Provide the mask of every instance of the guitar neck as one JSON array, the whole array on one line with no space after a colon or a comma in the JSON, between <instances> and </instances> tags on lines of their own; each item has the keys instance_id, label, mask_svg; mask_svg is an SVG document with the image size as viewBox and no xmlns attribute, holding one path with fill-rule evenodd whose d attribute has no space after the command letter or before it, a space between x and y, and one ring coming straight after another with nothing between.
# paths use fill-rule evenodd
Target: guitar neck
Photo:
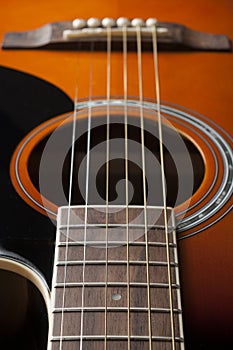
<instances>
[{"instance_id":1,"label":"guitar neck","mask_svg":"<svg viewBox=\"0 0 233 350\"><path fill-rule=\"evenodd\" d=\"M184 349L177 253L176 235L174 228L173 210L166 209L168 220L165 226L164 221L164 209L157 207L97 207L87 207L60 207L58 217L57 234L52 292L51 324L49 342L49 349L53 350L62 348L68 350L80 348L91 349L118 349L122 347L126 349Z\"/></svg>"}]
</instances>

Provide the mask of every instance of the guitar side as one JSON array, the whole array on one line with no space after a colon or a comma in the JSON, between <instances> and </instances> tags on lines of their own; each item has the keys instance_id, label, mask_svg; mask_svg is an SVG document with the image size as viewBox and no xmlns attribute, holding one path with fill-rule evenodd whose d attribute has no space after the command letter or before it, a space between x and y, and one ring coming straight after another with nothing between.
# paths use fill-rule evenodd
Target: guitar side
<instances>
[{"instance_id":1,"label":"guitar side","mask_svg":"<svg viewBox=\"0 0 233 350\"><path fill-rule=\"evenodd\" d=\"M8 349L13 349L16 347L27 349L46 349L48 328L48 311L50 307L50 296L48 286L44 278L36 267L24 258L14 253L1 249L0 258L0 274L2 286L0 294L1 318L0 317L1 332L0 341L1 347Z\"/></svg>"}]
</instances>

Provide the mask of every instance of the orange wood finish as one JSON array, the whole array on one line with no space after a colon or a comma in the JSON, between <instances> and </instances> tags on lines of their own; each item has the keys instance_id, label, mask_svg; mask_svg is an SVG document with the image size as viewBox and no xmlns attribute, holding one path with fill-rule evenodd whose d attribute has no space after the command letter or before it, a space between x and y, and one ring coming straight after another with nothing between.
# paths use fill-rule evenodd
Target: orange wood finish
<instances>
[{"instance_id":1,"label":"orange wood finish","mask_svg":"<svg viewBox=\"0 0 233 350\"><path fill-rule=\"evenodd\" d=\"M70 20L77 17L101 17L108 16L117 17L121 16L146 18L153 16L162 21L169 21L181 23L197 30L215 33L224 33L233 39L233 0L192 0L188 1L180 0L149 0L145 1L105 0L79 2L75 0L42 0L38 2L23 0L19 2L15 0L9 0L1 4L0 19L0 36L2 41L4 33L8 31L21 31L33 29L50 22L64 20ZM233 237L232 232L233 222L233 215L229 214L220 221L201 233L179 242L179 251L183 294L184 316L188 321L189 327L194 327L199 335L207 336L230 335L230 327L233 323L233 280L232 276L233 266L232 252L233 248ZM162 100L181 105L205 115L229 132L232 130L233 122L233 55L229 53L203 52L170 53L160 52L159 57L161 92ZM81 82L79 92L79 97L87 96L89 92L89 69L91 58L88 53L63 52L49 51L4 51L0 50L0 64L9 67L17 69L33 74L54 84L63 90L74 99L76 84ZM106 88L105 81L105 53L98 53L93 64L94 77L92 95L105 95ZM154 86L151 73L149 55L144 54L144 96L154 98ZM136 69L137 62L133 54L129 54L131 77L129 83L129 90L131 95L138 95L138 88L133 79L133 73ZM120 64L116 53L113 59L116 64L112 72L112 81L116 80L119 75ZM111 86L113 94L118 92L121 84L118 78L117 84ZM208 167L207 172L212 173Z\"/></svg>"}]
</instances>

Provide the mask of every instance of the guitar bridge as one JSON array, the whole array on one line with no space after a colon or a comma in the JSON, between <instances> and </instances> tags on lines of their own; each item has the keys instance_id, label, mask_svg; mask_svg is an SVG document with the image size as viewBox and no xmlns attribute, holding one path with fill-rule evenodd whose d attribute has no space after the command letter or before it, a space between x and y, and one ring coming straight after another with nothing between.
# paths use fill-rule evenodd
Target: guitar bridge
<instances>
[{"instance_id":1,"label":"guitar bridge","mask_svg":"<svg viewBox=\"0 0 233 350\"><path fill-rule=\"evenodd\" d=\"M2 46L3 49L41 49L76 50L80 49L80 42L82 45L82 50L87 50L90 46L90 42L98 42L96 49L101 50L106 49L106 39L109 26L111 31L112 49L116 51L121 49L122 44L123 28L125 28L127 41L134 45L129 46L129 50L134 50L136 45L136 36L138 28L140 28L143 50L151 50L152 42L152 31L151 20L144 21L140 19L126 20L122 22L122 18L115 20L105 18L102 20L91 18L87 20L77 19L73 21L65 21L50 23L36 29L24 32L9 32L5 34ZM180 24L165 22L159 22L155 21L159 50L169 51L171 50L178 51L182 50L221 51L231 51L231 40L225 35L204 33L192 30Z\"/></svg>"}]
</instances>

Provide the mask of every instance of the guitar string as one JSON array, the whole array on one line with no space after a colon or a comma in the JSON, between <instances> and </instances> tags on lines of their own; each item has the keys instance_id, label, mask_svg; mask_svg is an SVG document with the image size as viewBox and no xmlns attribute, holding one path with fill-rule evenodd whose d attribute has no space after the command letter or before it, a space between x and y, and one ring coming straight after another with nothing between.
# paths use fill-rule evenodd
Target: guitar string
<instances>
[{"instance_id":1,"label":"guitar string","mask_svg":"<svg viewBox=\"0 0 233 350\"><path fill-rule=\"evenodd\" d=\"M86 258L87 236L87 228L88 212L89 190L90 163L90 149L91 129L92 104L91 106L92 99L92 95L93 77L93 59L94 43L92 40L90 48L90 64L89 87L89 93L88 116L88 124L87 141L87 145L86 172L85 195L85 203L84 226L84 231L83 254L83 272L82 279L83 283L82 288L81 302L82 306L81 310L80 333L80 350L84 349L83 348L83 339L84 317L84 312L85 290L85 274Z\"/></svg>"},{"instance_id":2,"label":"guitar string","mask_svg":"<svg viewBox=\"0 0 233 350\"><path fill-rule=\"evenodd\" d=\"M172 346L172 350L175 350L175 339L174 322L173 303L172 288L172 284L170 260L169 237L168 224L167 210L166 193L166 184L164 164L164 155L163 140L162 121L161 110L160 89L159 74L158 55L157 32L156 21L152 28L152 38L153 50L154 72L154 77L156 92L157 107L158 123L159 139L160 157L161 167L162 189L163 198L164 220L165 229L166 251L167 260L168 272L167 270L168 276L169 294L170 314L171 330Z\"/></svg>"},{"instance_id":3,"label":"guitar string","mask_svg":"<svg viewBox=\"0 0 233 350\"><path fill-rule=\"evenodd\" d=\"M108 303L107 302L107 296L108 288L107 290L108 278L108 218L109 212L108 214L109 208L108 209L109 201L109 149L110 127L110 94L111 72L111 26L107 26L107 65L106 78L107 82L106 91L106 98L107 102L106 111L107 114L106 119L106 197L106 213L105 211L106 223L105 236L106 241L105 246L106 244L105 251L106 256L105 273L105 318L104 327L105 331L104 344L104 349L107 349L107 307Z\"/></svg>"},{"instance_id":4,"label":"guitar string","mask_svg":"<svg viewBox=\"0 0 233 350\"><path fill-rule=\"evenodd\" d=\"M127 248L126 246L127 252L126 251L127 259L127 320L128 338L128 342L127 349L130 350L131 346L130 337L130 284L130 277L129 254L129 202L128 204L129 199L129 195L128 182L129 178L128 173L128 120L127 113L128 115L127 102L128 87L127 64L127 27L125 24L122 28L123 44L123 74L124 96L124 123L125 145L125 179L126 189L125 187L126 195L126 232Z\"/></svg>"},{"instance_id":5,"label":"guitar string","mask_svg":"<svg viewBox=\"0 0 233 350\"><path fill-rule=\"evenodd\" d=\"M167 216L164 166L161 119L160 106L160 94L158 74L158 63L156 29L152 30L153 42L153 50L154 56L155 76L157 100L160 149L162 179L163 191L164 211L164 215L166 238L168 265L169 294L170 300L170 304L172 305L171 273L169 251L168 226ZM110 75L111 33L111 28L108 26L107 35L107 141L106 164L106 277L105 300L105 350L107 345L107 290L108 268L108 210L109 170L109 139L110 99ZM141 28L137 26L138 67L139 83L140 112L141 126L142 157L143 177L144 214L145 221L147 273L147 284L149 288L149 260L148 248L147 225L146 200L146 188L145 165L144 136L143 96L142 83L141 33ZM69 199L67 223L66 251L65 254L66 256L65 261L67 261L68 254L69 224L70 222L71 208L72 186L73 178L74 150L75 146L76 122L76 117L77 113L76 108L74 108L72 138L71 159L69 189ZM65 292L65 284L67 272L67 264L65 264L64 271L64 282L62 302L61 330L60 333L60 350L62 349L62 340L64 316ZM148 287L148 322L150 346L149 349L151 349L151 325L150 302L150 291ZM175 349L174 326L173 309L171 306L172 349ZM75 102L75 106L77 102L78 90L76 87ZM87 211L86 209L85 220L87 219L86 215Z\"/></svg>"},{"instance_id":6,"label":"guitar string","mask_svg":"<svg viewBox=\"0 0 233 350\"><path fill-rule=\"evenodd\" d=\"M66 239L65 248L64 271L63 282L62 303L61 322L60 329L60 333L59 350L62 350L63 340L64 317L65 297L66 288L67 268L68 254L69 244L70 224L71 212L72 190L73 184L74 162L75 146L76 130L76 126L77 114L76 105L78 101L78 87L76 84L75 93L74 104L74 108L72 122L72 129L71 150L70 169L69 186L68 203L67 222L67 226Z\"/></svg>"},{"instance_id":7,"label":"guitar string","mask_svg":"<svg viewBox=\"0 0 233 350\"><path fill-rule=\"evenodd\" d=\"M152 350L152 343L151 320L151 311L150 290L150 286L149 263L149 255L148 238L148 234L147 227L148 229L147 220L147 205L146 200L147 202L146 189L146 172L145 153L144 130L144 122L143 99L143 91L142 68L142 64L141 31L141 26L137 24L136 28L137 40L138 76L139 78L139 92L140 114L141 138L142 161L143 181L143 193L144 215L145 238L146 242L146 269L147 289L147 293L148 315L148 323L149 345L149 350Z\"/></svg>"}]
</instances>

